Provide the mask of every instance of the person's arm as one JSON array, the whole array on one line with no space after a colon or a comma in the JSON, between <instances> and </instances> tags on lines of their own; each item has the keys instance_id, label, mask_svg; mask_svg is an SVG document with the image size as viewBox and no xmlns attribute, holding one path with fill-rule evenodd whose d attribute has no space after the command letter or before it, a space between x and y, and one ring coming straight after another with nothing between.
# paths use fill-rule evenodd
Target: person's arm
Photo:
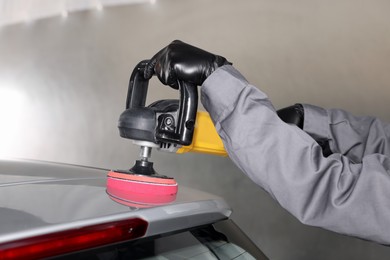
<instances>
[{"instance_id":1,"label":"person's arm","mask_svg":"<svg viewBox=\"0 0 390 260\"><path fill-rule=\"evenodd\" d=\"M364 116L355 116L343 110L337 109L326 109L311 105L303 105L304 109L304 120L303 129L314 138L323 142L328 141L330 150L334 153L340 153L346 156L352 161L357 163L361 162L363 157L375 153L390 155L390 125L374 117Z\"/></svg>"},{"instance_id":2,"label":"person's arm","mask_svg":"<svg viewBox=\"0 0 390 260\"><path fill-rule=\"evenodd\" d=\"M373 154L362 157L361 163L354 163L345 156L338 154L333 154L327 157L323 156L321 148L313 138L297 127L285 123L278 117L274 108L266 95L255 87L250 85L242 75L231 66L226 65L214 71L203 83L201 97L202 103L211 116L228 152L229 156L240 169L256 183L267 191L285 208L305 224L317 226L334 231L390 245L390 172L390 158L380 154Z\"/></svg>"}]
</instances>

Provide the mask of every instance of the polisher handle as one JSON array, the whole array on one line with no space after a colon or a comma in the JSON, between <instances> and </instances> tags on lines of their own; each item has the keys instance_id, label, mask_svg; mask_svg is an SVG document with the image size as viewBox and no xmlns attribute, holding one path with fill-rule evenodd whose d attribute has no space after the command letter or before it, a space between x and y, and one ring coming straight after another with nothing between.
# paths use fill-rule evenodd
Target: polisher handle
<instances>
[{"instance_id":1,"label":"polisher handle","mask_svg":"<svg viewBox=\"0 0 390 260\"><path fill-rule=\"evenodd\" d=\"M197 111L198 101L198 93L197 86L187 83L183 81L179 81L180 97L179 105L178 124L178 131L180 138L180 144L187 145L191 144L194 130Z\"/></svg>"},{"instance_id":2,"label":"polisher handle","mask_svg":"<svg viewBox=\"0 0 390 260\"><path fill-rule=\"evenodd\" d=\"M143 75L144 70L148 62L148 60L143 60L137 64L132 73L129 81L127 97L126 104L126 109L138 107L145 107L145 104L147 95L149 80L145 79Z\"/></svg>"},{"instance_id":3,"label":"polisher handle","mask_svg":"<svg viewBox=\"0 0 390 260\"><path fill-rule=\"evenodd\" d=\"M156 139L160 141L176 143L184 145L188 145L191 144L193 135L197 111L198 101L198 93L197 86L183 81L178 81L180 96L177 122L177 126L174 133L170 132L156 130ZM143 60L137 64L132 73L130 78L126 103L126 109L145 107L145 104L147 95L149 80L144 78L144 70L149 60Z\"/></svg>"}]
</instances>

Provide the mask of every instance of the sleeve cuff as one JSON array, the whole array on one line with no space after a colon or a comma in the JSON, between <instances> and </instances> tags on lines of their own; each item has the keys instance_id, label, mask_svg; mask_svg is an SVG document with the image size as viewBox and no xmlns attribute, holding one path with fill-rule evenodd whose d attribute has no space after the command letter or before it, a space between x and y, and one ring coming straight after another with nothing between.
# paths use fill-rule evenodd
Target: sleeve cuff
<instances>
[{"instance_id":1,"label":"sleeve cuff","mask_svg":"<svg viewBox=\"0 0 390 260\"><path fill-rule=\"evenodd\" d=\"M329 131L329 122L328 115L327 111L323 108L311 105L306 104L302 104L304 108L304 125L303 130L311 136L316 140L322 140L326 139L327 140L331 139Z\"/></svg>"},{"instance_id":2,"label":"sleeve cuff","mask_svg":"<svg viewBox=\"0 0 390 260\"><path fill-rule=\"evenodd\" d=\"M249 85L248 81L231 65L224 65L216 70L206 79L201 88L201 101L206 110L210 113L211 118L217 121L220 119L221 115L232 109L237 101L237 97L238 97L245 87Z\"/></svg>"}]
</instances>

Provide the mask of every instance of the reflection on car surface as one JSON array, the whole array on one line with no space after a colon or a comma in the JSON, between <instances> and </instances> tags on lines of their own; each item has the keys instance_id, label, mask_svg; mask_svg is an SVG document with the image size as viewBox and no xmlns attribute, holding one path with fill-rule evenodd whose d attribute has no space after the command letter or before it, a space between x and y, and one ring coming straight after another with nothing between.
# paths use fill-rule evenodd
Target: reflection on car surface
<instances>
[{"instance_id":1,"label":"reflection on car surface","mask_svg":"<svg viewBox=\"0 0 390 260\"><path fill-rule=\"evenodd\" d=\"M109 197L106 192L106 178L107 170L69 165L34 161L0 160L0 259L54 258L91 259L267 259L264 255L229 218L231 210L224 200L210 194L186 187L181 187L174 201L165 205L136 207L130 207Z\"/></svg>"}]
</instances>

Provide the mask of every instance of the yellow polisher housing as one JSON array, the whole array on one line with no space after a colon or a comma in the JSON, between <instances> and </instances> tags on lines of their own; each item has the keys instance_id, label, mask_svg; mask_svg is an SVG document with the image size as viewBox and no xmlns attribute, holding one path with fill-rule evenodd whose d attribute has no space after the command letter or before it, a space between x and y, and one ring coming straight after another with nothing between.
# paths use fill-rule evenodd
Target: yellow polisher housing
<instances>
[{"instance_id":1,"label":"yellow polisher housing","mask_svg":"<svg viewBox=\"0 0 390 260\"><path fill-rule=\"evenodd\" d=\"M201 111L197 111L196 122L192 143L192 144L187 146L183 146L177 149L176 153L182 153L191 152L211 154L216 155L223 156L227 156L227 153L224 147L223 143L216 130L210 116L207 112Z\"/></svg>"}]
</instances>

